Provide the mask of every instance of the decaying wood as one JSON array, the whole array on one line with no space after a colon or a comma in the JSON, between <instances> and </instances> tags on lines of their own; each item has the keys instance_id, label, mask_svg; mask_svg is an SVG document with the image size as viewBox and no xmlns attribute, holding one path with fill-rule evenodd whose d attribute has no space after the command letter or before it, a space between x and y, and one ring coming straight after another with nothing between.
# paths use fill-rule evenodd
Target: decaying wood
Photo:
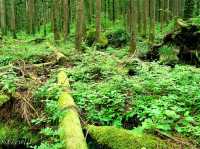
<instances>
[{"instance_id":1,"label":"decaying wood","mask_svg":"<svg viewBox=\"0 0 200 149\"><path fill-rule=\"evenodd\" d=\"M98 126L88 125L86 128L91 138L95 140L98 144L103 145L109 148L110 149L130 149L149 148L155 148L175 149L180 148L180 145L168 142L157 137L150 135L142 133L136 133L129 130L121 129L123 128L118 128L111 126Z\"/></svg>"},{"instance_id":2,"label":"decaying wood","mask_svg":"<svg viewBox=\"0 0 200 149\"><path fill-rule=\"evenodd\" d=\"M70 88L69 81L66 74L64 70L60 70L60 71L57 77L58 81L58 83L64 90L60 95L58 103L61 110L65 109L66 111L65 115L63 117L60 121L60 135L61 139L65 142L65 149L87 149L87 146L86 141L83 134L80 121L79 118L79 116L76 105L71 95L70 94Z\"/></svg>"},{"instance_id":3,"label":"decaying wood","mask_svg":"<svg viewBox=\"0 0 200 149\"><path fill-rule=\"evenodd\" d=\"M176 25L177 25L177 29L169 33L165 36L160 44L158 44L154 45L151 49L146 55L141 57L141 59L153 61L159 60L160 58L160 54L159 50L164 46L168 46L173 47L177 49L178 47L179 51L177 54L177 58L178 57L180 62L182 63L194 65L199 66L200 64L200 56L199 58L200 52L200 26L197 24L193 24L182 21L184 20L178 19Z\"/></svg>"}]
</instances>

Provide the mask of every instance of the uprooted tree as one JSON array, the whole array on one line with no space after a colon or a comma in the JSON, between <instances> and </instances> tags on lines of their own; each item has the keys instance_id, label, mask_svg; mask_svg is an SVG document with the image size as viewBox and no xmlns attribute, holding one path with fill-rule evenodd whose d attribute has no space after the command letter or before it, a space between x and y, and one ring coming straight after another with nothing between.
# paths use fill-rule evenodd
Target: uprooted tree
<instances>
[{"instance_id":1,"label":"uprooted tree","mask_svg":"<svg viewBox=\"0 0 200 149\"><path fill-rule=\"evenodd\" d=\"M178 57L180 62L183 63L199 66L200 64L200 59L198 55L199 55L200 51L200 26L196 24L187 23L181 20L178 20L177 23L177 28L176 30L172 32L167 34L163 39L161 43L156 45L152 46L151 50L145 55L144 59L152 61L154 60L158 60L160 59L160 55L159 50L160 48L166 45L175 47L179 49L177 56Z\"/></svg>"}]
</instances>

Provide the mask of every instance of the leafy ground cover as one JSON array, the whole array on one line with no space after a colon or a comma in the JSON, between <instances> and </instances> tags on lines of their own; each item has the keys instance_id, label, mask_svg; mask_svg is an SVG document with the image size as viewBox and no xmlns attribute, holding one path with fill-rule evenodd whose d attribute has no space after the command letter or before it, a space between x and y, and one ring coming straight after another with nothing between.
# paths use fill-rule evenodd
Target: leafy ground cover
<instances>
[{"instance_id":1,"label":"leafy ground cover","mask_svg":"<svg viewBox=\"0 0 200 149\"><path fill-rule=\"evenodd\" d=\"M178 140L183 143L200 145L200 114L199 110L200 106L200 85L199 81L200 75L200 69L192 66L177 64L174 68L169 66L161 65L155 62L144 62L137 59L128 59L126 56L128 52L128 48L124 48L118 49L110 47L102 51L95 50L94 47L86 47L84 53L80 53L76 52L71 43L54 45L47 40L39 44L31 42L32 38L18 40L14 40L7 38L2 43L0 50L0 87L1 93L14 96L15 98L15 93L20 93L21 96L27 97L24 101L12 100L15 104L16 110L23 106L22 111L13 111L19 114L17 117L10 112L2 114L5 109L9 107L7 103L1 110L1 121L5 122L15 117L15 120L24 119L31 124L31 131L37 134L40 139L36 141L36 148L42 149L45 148L61 148L63 143L59 141L57 125L62 112L58 110L57 101L61 89L55 85L56 79L55 75L60 67L65 67L69 77L72 90L72 94L78 107L80 108L81 120L83 124L107 125L121 127L135 131L146 132L159 136L160 134L167 134L174 137L171 141ZM67 63L57 64L52 64L46 67L36 67L35 64L48 62L55 58L53 54L55 49L63 53L67 58ZM146 47L141 43L138 47L141 49ZM30 103L35 108L30 108ZM0 134L5 133L1 130L0 128Z\"/></svg>"}]
</instances>

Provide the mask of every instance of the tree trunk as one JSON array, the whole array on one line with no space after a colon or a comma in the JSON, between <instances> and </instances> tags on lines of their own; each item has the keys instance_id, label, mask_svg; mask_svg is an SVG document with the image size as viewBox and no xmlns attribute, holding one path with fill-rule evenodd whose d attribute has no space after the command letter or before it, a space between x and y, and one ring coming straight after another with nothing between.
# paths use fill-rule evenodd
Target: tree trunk
<instances>
[{"instance_id":1,"label":"tree trunk","mask_svg":"<svg viewBox=\"0 0 200 149\"><path fill-rule=\"evenodd\" d=\"M144 12L143 17L143 36L146 37L147 33L147 28L148 24L147 26L148 19L148 15L149 5L149 0L143 0L143 8Z\"/></svg>"},{"instance_id":2,"label":"tree trunk","mask_svg":"<svg viewBox=\"0 0 200 149\"><path fill-rule=\"evenodd\" d=\"M137 22L138 28L138 33L141 34L142 32L142 19L141 15L142 17L141 12L141 0L137 0L136 4L137 8L137 12L136 10L137 16L137 20L138 24Z\"/></svg>"},{"instance_id":3,"label":"tree trunk","mask_svg":"<svg viewBox=\"0 0 200 149\"><path fill-rule=\"evenodd\" d=\"M59 12L58 6L59 4L59 0L53 0L52 7L52 26L54 34L54 40L56 41L60 39L59 30L59 25L58 27L59 21L59 14L58 16Z\"/></svg>"},{"instance_id":4,"label":"tree trunk","mask_svg":"<svg viewBox=\"0 0 200 149\"><path fill-rule=\"evenodd\" d=\"M29 34L33 34L34 32L33 33L34 28L33 30L34 26L33 27L34 23L33 25L34 19L34 0L27 0L27 14L28 20L27 18L28 23L27 21L28 27L28 32Z\"/></svg>"},{"instance_id":5,"label":"tree trunk","mask_svg":"<svg viewBox=\"0 0 200 149\"><path fill-rule=\"evenodd\" d=\"M77 3L77 11L76 26L76 36L75 43L75 47L77 50L81 50L81 46L83 33L83 25L84 11L84 7L83 9L84 5L84 1L82 0L78 0Z\"/></svg>"},{"instance_id":6,"label":"tree trunk","mask_svg":"<svg viewBox=\"0 0 200 149\"><path fill-rule=\"evenodd\" d=\"M163 32L164 18L164 0L160 0L160 28L161 32Z\"/></svg>"},{"instance_id":7,"label":"tree trunk","mask_svg":"<svg viewBox=\"0 0 200 149\"><path fill-rule=\"evenodd\" d=\"M150 29L149 34L149 45L150 43L149 47L149 49L154 42L155 36L155 3L156 5L155 0L150 0L150 24L149 31Z\"/></svg>"},{"instance_id":8,"label":"tree trunk","mask_svg":"<svg viewBox=\"0 0 200 149\"><path fill-rule=\"evenodd\" d=\"M13 34L13 38L16 39L17 38L16 35L16 7L15 9L16 5L16 1L14 0L12 0L11 7L11 29Z\"/></svg>"},{"instance_id":9,"label":"tree trunk","mask_svg":"<svg viewBox=\"0 0 200 149\"><path fill-rule=\"evenodd\" d=\"M98 42L100 37L101 27L101 0L96 0L96 41Z\"/></svg>"},{"instance_id":10,"label":"tree trunk","mask_svg":"<svg viewBox=\"0 0 200 149\"><path fill-rule=\"evenodd\" d=\"M112 0L112 20L114 24L115 21L115 0Z\"/></svg>"},{"instance_id":11,"label":"tree trunk","mask_svg":"<svg viewBox=\"0 0 200 149\"><path fill-rule=\"evenodd\" d=\"M6 32L6 20L5 17L6 19L5 15L6 17L5 10L5 1L4 0L0 0L0 18L1 24L0 25L2 34L4 35Z\"/></svg>"},{"instance_id":12,"label":"tree trunk","mask_svg":"<svg viewBox=\"0 0 200 149\"><path fill-rule=\"evenodd\" d=\"M63 14L64 12L63 17L63 26L64 38L65 42L67 40L68 32L69 28L68 30L69 26L68 27L69 16L69 7L68 0L64 0L63 3Z\"/></svg>"},{"instance_id":13,"label":"tree trunk","mask_svg":"<svg viewBox=\"0 0 200 149\"><path fill-rule=\"evenodd\" d=\"M199 16L200 14L200 1L197 1L196 8L196 15Z\"/></svg>"},{"instance_id":14,"label":"tree trunk","mask_svg":"<svg viewBox=\"0 0 200 149\"><path fill-rule=\"evenodd\" d=\"M136 50L136 22L137 18L136 13L136 0L129 0L130 18L130 26L131 38L129 50L129 54L131 55L135 54Z\"/></svg>"}]
</instances>

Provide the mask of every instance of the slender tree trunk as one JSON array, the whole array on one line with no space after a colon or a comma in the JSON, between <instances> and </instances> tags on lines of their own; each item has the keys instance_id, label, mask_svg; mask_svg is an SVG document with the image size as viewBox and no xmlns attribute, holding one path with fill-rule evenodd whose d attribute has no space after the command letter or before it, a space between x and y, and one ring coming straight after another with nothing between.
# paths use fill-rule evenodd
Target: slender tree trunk
<instances>
[{"instance_id":1,"label":"slender tree trunk","mask_svg":"<svg viewBox=\"0 0 200 149\"><path fill-rule=\"evenodd\" d=\"M0 18L1 24L0 25L2 34L4 35L6 32L6 20L5 15L6 17L5 12L5 1L4 0L0 0L0 14L1 14Z\"/></svg>"},{"instance_id":2,"label":"slender tree trunk","mask_svg":"<svg viewBox=\"0 0 200 149\"><path fill-rule=\"evenodd\" d=\"M33 33L34 28L33 30L34 26L33 27L34 23L33 25L34 21L34 0L27 0L27 10L28 24L28 32L29 34L33 34L34 32Z\"/></svg>"},{"instance_id":3,"label":"slender tree trunk","mask_svg":"<svg viewBox=\"0 0 200 149\"><path fill-rule=\"evenodd\" d=\"M164 0L160 0L160 28L161 32L163 32L164 18Z\"/></svg>"},{"instance_id":4,"label":"slender tree trunk","mask_svg":"<svg viewBox=\"0 0 200 149\"><path fill-rule=\"evenodd\" d=\"M166 0L166 11L165 9L166 18L165 19L167 23L170 19L171 14L170 9L170 0Z\"/></svg>"},{"instance_id":5,"label":"slender tree trunk","mask_svg":"<svg viewBox=\"0 0 200 149\"><path fill-rule=\"evenodd\" d=\"M13 38L16 39L17 38L16 35L16 10L15 6L16 8L16 3L15 2L17 1L13 0L12 0L11 7L11 29L13 34Z\"/></svg>"},{"instance_id":6,"label":"slender tree trunk","mask_svg":"<svg viewBox=\"0 0 200 149\"><path fill-rule=\"evenodd\" d=\"M93 13L92 8L93 10L92 6L93 8L92 2L93 4L92 0L88 0L88 5L89 3L88 7L89 11L88 9L88 20L90 25L92 22L92 17Z\"/></svg>"},{"instance_id":7,"label":"slender tree trunk","mask_svg":"<svg viewBox=\"0 0 200 149\"><path fill-rule=\"evenodd\" d=\"M59 30L58 28L59 24L58 26L59 22L59 15L58 14L59 12L58 8L59 0L53 0L52 6L53 4L52 9L52 26L54 34L54 40L56 41L60 39Z\"/></svg>"},{"instance_id":8,"label":"slender tree trunk","mask_svg":"<svg viewBox=\"0 0 200 149\"><path fill-rule=\"evenodd\" d=\"M114 24L115 21L115 0L112 0L112 20Z\"/></svg>"},{"instance_id":9,"label":"slender tree trunk","mask_svg":"<svg viewBox=\"0 0 200 149\"><path fill-rule=\"evenodd\" d=\"M147 19L148 15L149 5L149 0L143 0L143 8L144 12L143 17L143 36L146 37L147 33L147 27L148 17Z\"/></svg>"},{"instance_id":10,"label":"slender tree trunk","mask_svg":"<svg viewBox=\"0 0 200 149\"><path fill-rule=\"evenodd\" d=\"M137 9L136 14L137 12L137 19L138 25L137 23L138 27L138 31L140 35L142 32L142 19L141 15L142 17L141 12L141 0L137 0L136 3Z\"/></svg>"},{"instance_id":11,"label":"slender tree trunk","mask_svg":"<svg viewBox=\"0 0 200 149\"><path fill-rule=\"evenodd\" d=\"M69 15L69 9L68 0L64 0L63 3L63 14L64 12L63 21L63 26L64 38L65 42L67 40L68 32L69 28L68 30L69 25L68 27Z\"/></svg>"},{"instance_id":12,"label":"slender tree trunk","mask_svg":"<svg viewBox=\"0 0 200 149\"><path fill-rule=\"evenodd\" d=\"M96 39L97 43L100 37L101 27L101 0L96 0Z\"/></svg>"},{"instance_id":13,"label":"slender tree trunk","mask_svg":"<svg viewBox=\"0 0 200 149\"><path fill-rule=\"evenodd\" d=\"M196 11L196 15L199 16L200 14L200 1L197 1L196 7L197 5Z\"/></svg>"},{"instance_id":14,"label":"slender tree trunk","mask_svg":"<svg viewBox=\"0 0 200 149\"><path fill-rule=\"evenodd\" d=\"M78 0L77 3L77 11L76 26L76 36L75 43L75 47L77 50L81 50L81 45L83 33L83 21L84 15L83 17L84 13L84 7L83 9L84 5L84 0Z\"/></svg>"},{"instance_id":15,"label":"slender tree trunk","mask_svg":"<svg viewBox=\"0 0 200 149\"><path fill-rule=\"evenodd\" d=\"M42 9L43 13L43 28L44 26L43 31L44 36L46 36L47 32L46 27L47 20L46 22L47 18L47 15L49 10L48 9L46 6L47 4L46 5L47 2L42 1L43 5L43 9L42 7L43 11Z\"/></svg>"},{"instance_id":16,"label":"slender tree trunk","mask_svg":"<svg viewBox=\"0 0 200 149\"><path fill-rule=\"evenodd\" d=\"M150 0L150 24L149 31L150 29L149 34L149 45L150 43L149 47L149 49L154 42L155 36L155 7L156 1L154 0Z\"/></svg>"},{"instance_id":17,"label":"slender tree trunk","mask_svg":"<svg viewBox=\"0 0 200 149\"><path fill-rule=\"evenodd\" d=\"M131 55L135 54L136 50L136 22L137 18L136 13L136 0L129 0L130 17L129 18L130 24L131 38L129 50L129 54Z\"/></svg>"},{"instance_id":18,"label":"slender tree trunk","mask_svg":"<svg viewBox=\"0 0 200 149\"><path fill-rule=\"evenodd\" d=\"M71 0L68 0L68 7L69 11L68 9L69 16L68 21L68 33L70 33L70 28L72 20L72 15L71 2L72 4Z\"/></svg>"}]
</instances>

